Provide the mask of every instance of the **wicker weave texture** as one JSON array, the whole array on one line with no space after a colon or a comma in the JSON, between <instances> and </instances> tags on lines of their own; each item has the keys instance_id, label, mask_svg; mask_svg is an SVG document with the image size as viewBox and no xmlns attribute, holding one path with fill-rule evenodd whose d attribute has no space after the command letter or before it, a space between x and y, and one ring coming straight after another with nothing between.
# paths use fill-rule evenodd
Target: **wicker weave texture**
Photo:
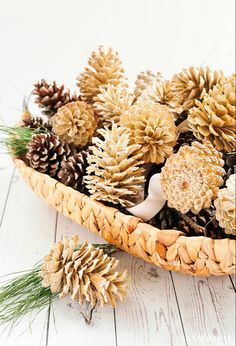
<instances>
[{"instance_id":1,"label":"wicker weave texture","mask_svg":"<svg viewBox=\"0 0 236 346\"><path fill-rule=\"evenodd\" d=\"M78 224L82 225L104 238L108 242L135 256L139 257L146 261L166 269L172 270L186 274L203 276L231 274L235 272L235 263L236 241L228 239L214 240L203 236L197 237L186 237L182 232L174 230L161 230L142 222L142 220L132 216L124 215L116 209L106 206L75 190L64 185L44 174L38 172L29 167L21 160L15 159L14 161L22 176L31 188L36 193L59 212L65 215Z\"/></svg>"}]
</instances>

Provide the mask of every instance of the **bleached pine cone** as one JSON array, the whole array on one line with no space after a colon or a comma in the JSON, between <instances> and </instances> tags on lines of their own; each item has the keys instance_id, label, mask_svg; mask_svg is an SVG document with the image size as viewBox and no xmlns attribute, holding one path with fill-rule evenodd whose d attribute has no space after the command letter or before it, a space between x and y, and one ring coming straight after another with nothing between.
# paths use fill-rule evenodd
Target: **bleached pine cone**
<instances>
[{"instance_id":1,"label":"bleached pine cone","mask_svg":"<svg viewBox=\"0 0 236 346\"><path fill-rule=\"evenodd\" d=\"M201 67L199 68L191 67L186 69L184 69L179 73L173 76L172 81L172 91L176 96L179 100L179 102L183 107L184 110L188 110L194 106L196 100L202 100L205 95L216 85L224 78L222 71L212 71L207 67L205 68Z\"/></svg>"},{"instance_id":2,"label":"bleached pine cone","mask_svg":"<svg viewBox=\"0 0 236 346\"><path fill-rule=\"evenodd\" d=\"M139 99L139 101L153 103L159 103L163 105L166 105L169 109L174 114L175 120L178 118L178 114L179 114L183 111L183 107L179 104L180 100L177 94L172 92L172 85L171 81L167 80L163 80L165 81L159 81L161 82L155 84L155 86L151 87L145 89Z\"/></svg>"},{"instance_id":3,"label":"bleached pine cone","mask_svg":"<svg viewBox=\"0 0 236 346\"><path fill-rule=\"evenodd\" d=\"M87 158L89 165L87 168L88 175L84 178L87 184L87 187L94 199L109 202L115 204L121 204L122 206L129 207L133 206L135 199L140 191L142 191L144 182L144 169L141 164L145 163L142 160L143 155L139 150L141 145L135 144L130 144L130 136L129 131L122 127L118 127L114 123L111 129L107 128L98 130L98 133L104 138L93 138L93 146L90 147L91 153Z\"/></svg>"},{"instance_id":4,"label":"bleached pine cone","mask_svg":"<svg viewBox=\"0 0 236 346\"><path fill-rule=\"evenodd\" d=\"M124 112L130 108L134 100L134 95L132 95L128 92L127 88L123 88L119 86L115 86L111 84L100 87L99 91L100 91L94 99L95 103L94 104L94 108L95 112L99 115L101 123L105 126L109 126L112 122L119 123L120 117Z\"/></svg>"},{"instance_id":5,"label":"bleached pine cone","mask_svg":"<svg viewBox=\"0 0 236 346\"><path fill-rule=\"evenodd\" d=\"M169 110L168 107L158 104L151 104L144 102L135 104L125 113L121 116L121 125L130 130L130 139L132 144L139 144L144 155L144 161L147 163L161 163L172 154L177 138L173 115Z\"/></svg>"},{"instance_id":6,"label":"bleached pine cone","mask_svg":"<svg viewBox=\"0 0 236 346\"><path fill-rule=\"evenodd\" d=\"M125 82L124 70L121 62L117 52L114 52L110 47L107 51L103 46L100 46L97 52L92 52L92 54L88 61L89 67L86 67L85 71L79 75L78 80L78 84L81 93L82 99L88 102L93 102L93 98L100 92L99 87L104 86L110 84L115 85L124 84Z\"/></svg>"},{"instance_id":7,"label":"bleached pine cone","mask_svg":"<svg viewBox=\"0 0 236 346\"><path fill-rule=\"evenodd\" d=\"M66 141L68 143L72 143L82 148L87 145L90 141L97 127L97 120L93 110L92 106L82 101L78 101L76 102L72 102L60 108L56 114L51 118L51 120L53 127L53 132L58 135L61 139Z\"/></svg>"},{"instance_id":8,"label":"bleached pine cone","mask_svg":"<svg viewBox=\"0 0 236 346\"><path fill-rule=\"evenodd\" d=\"M152 71L148 70L144 72L139 73L135 82L134 96L135 94L136 99L140 99L139 98L147 88L149 88L153 89L157 83L159 83L163 78L161 73L159 72L158 71L155 75Z\"/></svg>"},{"instance_id":9,"label":"bleached pine cone","mask_svg":"<svg viewBox=\"0 0 236 346\"><path fill-rule=\"evenodd\" d=\"M59 293L60 298L71 295L72 300L77 301L82 305L85 300L93 306L98 302L102 305L109 302L114 308L118 299L122 301L127 292L127 271L119 272L115 270L119 261L104 254L103 249L95 248L92 244L85 243L78 248L76 248L78 244L78 237L74 236L70 241L65 236L62 242L57 242L53 247L49 254L45 257L40 274L43 279L42 284L43 287L49 287L53 293Z\"/></svg>"},{"instance_id":10,"label":"bleached pine cone","mask_svg":"<svg viewBox=\"0 0 236 346\"><path fill-rule=\"evenodd\" d=\"M226 187L218 191L218 196L216 200L215 199L214 204L216 208L216 219L218 220L221 227L224 228L226 233L236 235L236 174L232 174L229 178L226 183Z\"/></svg>"},{"instance_id":11,"label":"bleached pine cone","mask_svg":"<svg viewBox=\"0 0 236 346\"><path fill-rule=\"evenodd\" d=\"M195 214L199 213L201 209L210 207L212 199L216 197L220 186L223 184L223 176L225 172L223 168L224 162L220 153L209 143L201 144L198 142L193 142L191 146L182 146L177 153L170 156L162 169L161 176L161 184L164 198L168 201L168 205L170 208L174 208L184 214L191 210Z\"/></svg>"},{"instance_id":12,"label":"bleached pine cone","mask_svg":"<svg viewBox=\"0 0 236 346\"><path fill-rule=\"evenodd\" d=\"M202 102L196 100L196 107L191 109L188 118L189 124L193 131L195 136L200 140L208 140L219 150L226 152L230 152L236 149L236 136L235 132L236 126L236 79L232 77L223 81L220 86L214 87L204 98Z\"/></svg>"}]
</instances>

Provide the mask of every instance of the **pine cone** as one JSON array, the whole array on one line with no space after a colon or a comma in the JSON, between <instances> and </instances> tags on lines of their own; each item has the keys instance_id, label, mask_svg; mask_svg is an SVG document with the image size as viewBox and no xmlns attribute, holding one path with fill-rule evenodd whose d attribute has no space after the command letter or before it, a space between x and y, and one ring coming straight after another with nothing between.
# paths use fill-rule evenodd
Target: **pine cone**
<instances>
[{"instance_id":1,"label":"pine cone","mask_svg":"<svg viewBox=\"0 0 236 346\"><path fill-rule=\"evenodd\" d=\"M156 76L152 71L148 70L147 71L139 73L135 82L135 87L134 94L137 100L142 95L145 90L149 88L153 89L157 83L159 83L163 78L160 72L158 72L157 71Z\"/></svg>"},{"instance_id":2,"label":"pine cone","mask_svg":"<svg viewBox=\"0 0 236 346\"><path fill-rule=\"evenodd\" d=\"M235 79L231 78L225 80L221 86L217 86L205 96L202 102L196 100L196 107L192 108L188 117L188 121L190 126L193 130L196 137L202 141L207 140L211 142L217 149L226 152L230 152L236 149L236 136L235 132L236 126L236 100Z\"/></svg>"},{"instance_id":3,"label":"pine cone","mask_svg":"<svg viewBox=\"0 0 236 346\"><path fill-rule=\"evenodd\" d=\"M222 189L219 190L217 199L213 202L216 208L216 218L219 222L220 226L226 230L224 231L228 234L236 235L236 208L235 204L236 198L236 174L232 174L229 178L226 183L226 187Z\"/></svg>"},{"instance_id":4,"label":"pine cone","mask_svg":"<svg viewBox=\"0 0 236 346\"><path fill-rule=\"evenodd\" d=\"M174 122L173 115L166 106L158 104L139 103L132 106L121 118L121 125L129 129L131 134L131 144L135 143L141 145L141 150L144 154L144 161L147 163L151 162L154 163L160 163L164 162L165 158L172 154L174 145L176 144L176 128Z\"/></svg>"},{"instance_id":5,"label":"pine cone","mask_svg":"<svg viewBox=\"0 0 236 346\"><path fill-rule=\"evenodd\" d=\"M222 155L209 143L201 144L198 142L193 142L191 146L182 146L176 154L172 154L167 160L161 172L161 184L164 198L168 201L168 206L177 210L184 214L190 210L196 215L201 209L210 207L212 199L216 197L219 188L223 183L223 177L225 173L223 168L224 162L222 159Z\"/></svg>"},{"instance_id":6,"label":"pine cone","mask_svg":"<svg viewBox=\"0 0 236 346\"><path fill-rule=\"evenodd\" d=\"M176 146L174 148L174 152L178 152L178 151L183 145L187 145L191 146L192 142L196 141L196 140L195 136L194 136L192 131L187 131L185 132L181 132L178 137Z\"/></svg>"},{"instance_id":7,"label":"pine cone","mask_svg":"<svg viewBox=\"0 0 236 346\"><path fill-rule=\"evenodd\" d=\"M53 127L53 132L57 135L63 140L69 143L73 143L77 146L82 147L86 146L90 141L92 136L97 128L97 120L94 113L92 106L82 101L78 101L76 102L72 102L58 109L57 114L52 117L51 120Z\"/></svg>"},{"instance_id":8,"label":"pine cone","mask_svg":"<svg viewBox=\"0 0 236 346\"><path fill-rule=\"evenodd\" d=\"M56 176L57 173L60 168L61 164L65 159L74 154L74 150L67 143L63 143L57 135L46 133L48 134L38 134L33 136L31 141L28 143L27 148L26 160L31 167L42 173L48 174L52 177Z\"/></svg>"},{"instance_id":9,"label":"pine cone","mask_svg":"<svg viewBox=\"0 0 236 346\"><path fill-rule=\"evenodd\" d=\"M78 153L73 156L69 157L66 161L62 162L60 172L59 170L58 177L60 181L60 182L67 186L71 187L77 190L82 190L84 185L83 176L84 176L87 164L87 152L83 151L79 153Z\"/></svg>"},{"instance_id":10,"label":"pine cone","mask_svg":"<svg viewBox=\"0 0 236 346\"><path fill-rule=\"evenodd\" d=\"M115 271L119 261L104 254L102 249L96 248L92 245L85 243L78 248L76 248L78 244L78 237L74 236L70 241L65 236L62 242L59 242L54 245L49 255L44 258L44 263L41 270L42 284L43 287L49 287L53 293L59 293L60 298L64 297L70 294L72 299L82 304L86 301L95 307L97 300L102 305L109 302L114 308L118 298L122 301L127 292L128 282L126 271L121 272Z\"/></svg>"},{"instance_id":11,"label":"pine cone","mask_svg":"<svg viewBox=\"0 0 236 346\"><path fill-rule=\"evenodd\" d=\"M182 105L184 110L188 110L195 105L195 100L202 100L205 95L217 84L224 78L222 71L212 71L208 68L199 67L199 68L191 67L187 69L183 69L180 73L173 76L172 81L172 91L176 96L179 102L178 103Z\"/></svg>"},{"instance_id":12,"label":"pine cone","mask_svg":"<svg viewBox=\"0 0 236 346\"><path fill-rule=\"evenodd\" d=\"M43 119L44 118L36 117L27 117L23 119L23 126L26 127L34 129L38 129L41 132L51 132L52 130L52 125L48 122Z\"/></svg>"},{"instance_id":13,"label":"pine cone","mask_svg":"<svg viewBox=\"0 0 236 346\"><path fill-rule=\"evenodd\" d=\"M98 130L98 132L104 139L93 138L93 142L94 146L90 147L92 153L88 155L88 161L89 165L86 170L88 174L85 178L89 192L91 193L94 199L110 202L114 204L120 204L125 207L133 206L135 198L143 187L144 181L144 169L141 167L144 162L142 160L143 154L138 152L141 146L137 144L130 144L130 134L124 127L117 127L114 123L110 131L108 128Z\"/></svg>"},{"instance_id":14,"label":"pine cone","mask_svg":"<svg viewBox=\"0 0 236 346\"><path fill-rule=\"evenodd\" d=\"M122 68L122 64L118 56L118 53L115 52L110 48L106 51L103 46L99 46L98 52L92 52L92 54L88 61L89 67L86 68L84 72L79 75L78 80L78 85L80 89L83 100L87 102L93 102L93 98L100 92L99 87L111 84L115 86L122 84L124 84L125 79L124 74L124 69Z\"/></svg>"},{"instance_id":15,"label":"pine cone","mask_svg":"<svg viewBox=\"0 0 236 346\"><path fill-rule=\"evenodd\" d=\"M79 97L75 95L70 95L70 91L65 89L64 85L58 86L54 80L54 82L50 84L46 82L46 81L42 79L42 80L34 85L34 87L33 94L36 95L36 102L39 106L39 107L43 108L43 114L47 115L49 117L53 116L61 106L73 101L78 101Z\"/></svg>"},{"instance_id":16,"label":"pine cone","mask_svg":"<svg viewBox=\"0 0 236 346\"><path fill-rule=\"evenodd\" d=\"M145 89L139 99L139 101L143 102L154 103L160 103L160 104L168 106L169 110L174 114L175 121L178 117L178 116L183 110L182 106L179 103L179 98L177 94L172 92L172 85L171 81L166 80L155 84L153 87Z\"/></svg>"},{"instance_id":17,"label":"pine cone","mask_svg":"<svg viewBox=\"0 0 236 346\"><path fill-rule=\"evenodd\" d=\"M100 116L103 126L107 126L111 125L112 121L119 124L121 114L130 108L134 100L134 96L130 94L126 88L121 88L120 86L116 86L109 84L110 85L100 87L100 92L94 99L95 102L94 105L95 112Z\"/></svg>"}]
</instances>

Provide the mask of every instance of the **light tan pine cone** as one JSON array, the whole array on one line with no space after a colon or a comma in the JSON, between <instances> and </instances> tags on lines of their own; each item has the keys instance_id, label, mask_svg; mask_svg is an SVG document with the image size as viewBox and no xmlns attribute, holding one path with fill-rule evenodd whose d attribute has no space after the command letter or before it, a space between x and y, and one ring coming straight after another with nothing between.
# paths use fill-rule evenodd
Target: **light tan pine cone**
<instances>
[{"instance_id":1,"label":"light tan pine cone","mask_svg":"<svg viewBox=\"0 0 236 346\"><path fill-rule=\"evenodd\" d=\"M183 110L188 110L194 106L196 100L202 100L207 93L225 77L221 71L212 71L207 67L191 67L184 69L179 73L173 76L172 81L172 92L175 94L178 101L183 107Z\"/></svg>"},{"instance_id":2,"label":"light tan pine cone","mask_svg":"<svg viewBox=\"0 0 236 346\"><path fill-rule=\"evenodd\" d=\"M97 118L94 113L92 106L88 104L83 101L79 101L75 102L72 102L58 109L58 112L50 119L52 123L53 127L53 132L60 137L60 138L68 143L73 143L73 144L82 148L86 146L90 141L97 127Z\"/></svg>"},{"instance_id":3,"label":"light tan pine cone","mask_svg":"<svg viewBox=\"0 0 236 346\"><path fill-rule=\"evenodd\" d=\"M120 84L124 85L125 80L124 71L122 64L117 52L115 52L110 48L106 50L103 46L100 46L97 52L94 51L88 61L89 67L86 67L84 72L79 75L78 80L78 85L80 89L81 95L83 100L87 102L93 102L96 95L100 92L99 88L106 85L111 84L115 86Z\"/></svg>"},{"instance_id":4,"label":"light tan pine cone","mask_svg":"<svg viewBox=\"0 0 236 346\"><path fill-rule=\"evenodd\" d=\"M142 95L147 89L153 89L157 83L159 83L163 78L162 74L159 72L158 71L155 75L152 71L148 70L144 72L139 73L135 82L134 96L135 94L136 99L139 99Z\"/></svg>"},{"instance_id":5,"label":"light tan pine cone","mask_svg":"<svg viewBox=\"0 0 236 346\"><path fill-rule=\"evenodd\" d=\"M168 107L158 104L151 104L145 102L134 104L121 118L121 125L130 130L130 140L132 144L137 144L141 145L141 151L144 155L144 161L147 163L162 163L169 156L173 153L173 147L175 146L177 137L176 132L176 128L174 122L173 114L169 111Z\"/></svg>"},{"instance_id":6,"label":"light tan pine cone","mask_svg":"<svg viewBox=\"0 0 236 346\"><path fill-rule=\"evenodd\" d=\"M196 141L190 146L182 146L177 153L171 155L166 161L161 173L161 184L164 198L168 201L168 205L170 208L174 208L184 214L191 210L193 213L198 214L201 209L210 207L212 199L216 198L219 188L223 183L223 177L225 173L223 168L224 162L221 153L217 150L209 143L202 144Z\"/></svg>"},{"instance_id":7,"label":"light tan pine cone","mask_svg":"<svg viewBox=\"0 0 236 346\"><path fill-rule=\"evenodd\" d=\"M141 145L135 144L130 144L130 135L128 130L122 127L118 127L114 123L111 129L106 128L98 130L98 132L103 138L93 138L93 146L90 148L91 152L88 156L88 160L87 175L85 179L89 191L94 199L109 202L115 204L120 204L125 207L130 207L134 205L137 195L143 190L144 178L143 158L143 154L139 150Z\"/></svg>"},{"instance_id":8,"label":"light tan pine cone","mask_svg":"<svg viewBox=\"0 0 236 346\"><path fill-rule=\"evenodd\" d=\"M57 242L53 247L49 254L45 257L40 274L43 279L42 284L43 287L49 287L53 293L59 293L60 298L64 297L70 294L72 299L82 304L86 301L95 306L97 301L102 305L108 303L115 307L118 299L122 301L127 292L128 286L127 271L119 272L116 269L119 261L104 254L103 250L86 243L78 247L78 237L75 236L70 240L64 237L62 241Z\"/></svg>"},{"instance_id":9,"label":"light tan pine cone","mask_svg":"<svg viewBox=\"0 0 236 346\"><path fill-rule=\"evenodd\" d=\"M99 118L103 126L110 126L112 122L119 123L121 115L130 108L134 100L134 96L128 92L127 88L123 88L119 86L115 86L111 84L100 87L99 91L100 91L94 99L95 103L94 104L94 108L95 112L99 115Z\"/></svg>"},{"instance_id":10,"label":"light tan pine cone","mask_svg":"<svg viewBox=\"0 0 236 346\"><path fill-rule=\"evenodd\" d=\"M232 77L223 81L220 86L214 87L204 98L201 102L196 100L196 107L192 108L188 117L189 124L193 131L195 136L201 141L208 140L219 150L225 152L230 152L236 149L236 97L236 79Z\"/></svg>"}]
</instances>

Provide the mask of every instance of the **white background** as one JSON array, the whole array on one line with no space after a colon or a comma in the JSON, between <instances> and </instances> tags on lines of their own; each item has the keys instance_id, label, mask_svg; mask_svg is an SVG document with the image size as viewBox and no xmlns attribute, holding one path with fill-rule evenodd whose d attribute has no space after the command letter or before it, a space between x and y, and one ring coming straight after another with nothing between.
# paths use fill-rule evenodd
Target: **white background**
<instances>
[{"instance_id":1,"label":"white background","mask_svg":"<svg viewBox=\"0 0 236 346\"><path fill-rule=\"evenodd\" d=\"M161 71L168 79L173 74L190 65L207 65L214 69L222 69L228 74L234 71L235 36L234 31L234 0L69 0L65 1L55 0L0 0L0 116L5 122L13 124L18 120L22 110L22 98L31 91L33 83L41 79L56 80L76 90L75 77L83 70L90 52L101 44L112 47L119 52L132 87L135 77L141 70L151 69ZM87 308L79 309L77 304L70 305L69 300L63 300L55 304L56 330L52 318L43 330L46 317L45 313L32 325L32 333L28 330L19 338L19 334L28 327L28 319L23 322L10 338L0 335L0 346L60 346L64 345L103 346L144 346L169 345L180 346L185 345L234 346L234 288L230 277L194 278L173 273L157 268L126 254L120 255L122 268L127 268L132 278L130 292L124 304L120 304L115 311L109 307L95 310L92 325L85 324L81 313ZM56 233L58 240L63 233L72 234L78 231L79 227L51 209L27 187L17 172L12 176L13 167L7 159L0 157L0 275L29 268L47 253ZM81 240L99 241L91 232L84 230L80 232Z\"/></svg>"}]
</instances>

